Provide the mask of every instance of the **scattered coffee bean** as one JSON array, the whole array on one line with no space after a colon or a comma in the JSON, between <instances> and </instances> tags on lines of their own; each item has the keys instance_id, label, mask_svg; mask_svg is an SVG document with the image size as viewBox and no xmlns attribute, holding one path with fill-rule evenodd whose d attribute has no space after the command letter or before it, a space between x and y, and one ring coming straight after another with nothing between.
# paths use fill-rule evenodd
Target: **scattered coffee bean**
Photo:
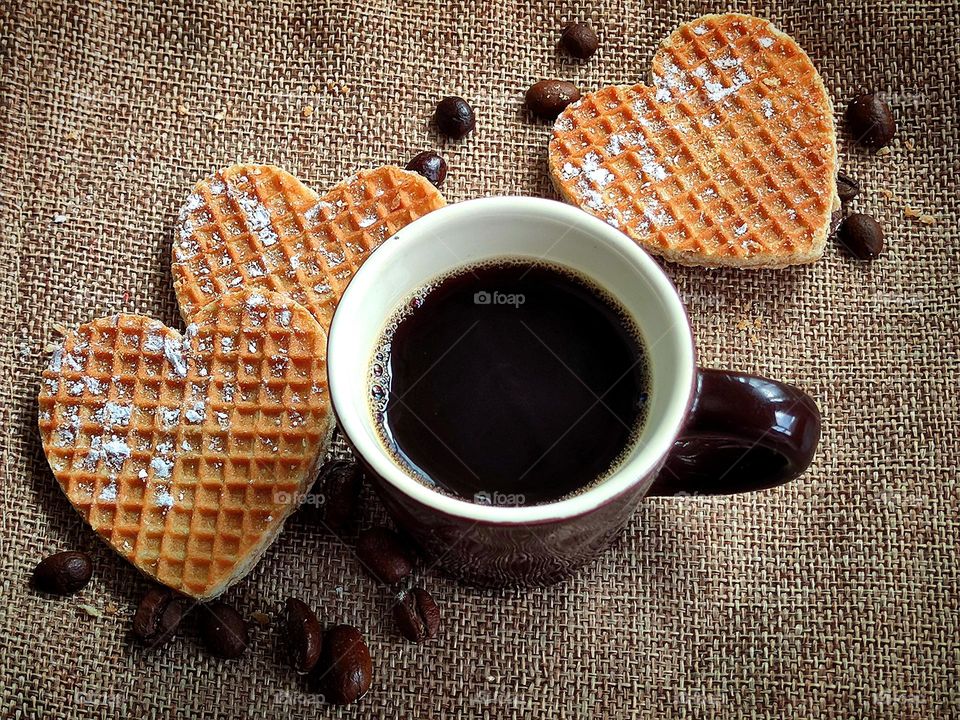
<instances>
[{"instance_id":1,"label":"scattered coffee bean","mask_svg":"<svg viewBox=\"0 0 960 720\"><path fill-rule=\"evenodd\" d=\"M349 460L338 460L330 463L324 468L318 483L324 495L324 521L329 528L337 533L350 532L354 527L362 482L362 472L357 462Z\"/></svg>"},{"instance_id":2,"label":"scattered coffee bean","mask_svg":"<svg viewBox=\"0 0 960 720\"><path fill-rule=\"evenodd\" d=\"M598 39L594 30L589 26L583 23L570 23L564 29L561 35L559 43L561 50L575 58L586 59L592 56L598 50Z\"/></svg>"},{"instance_id":3,"label":"scattered coffee bean","mask_svg":"<svg viewBox=\"0 0 960 720\"><path fill-rule=\"evenodd\" d=\"M201 633L207 650L215 656L226 659L232 659L240 657L246 649L249 643L247 624L244 619L237 610L223 603L215 603L204 607L201 616Z\"/></svg>"},{"instance_id":4,"label":"scattered coffee bean","mask_svg":"<svg viewBox=\"0 0 960 720\"><path fill-rule=\"evenodd\" d=\"M161 615L156 639L151 645L151 647L156 647L167 642L173 638L188 610L188 600L178 597L174 597L168 604Z\"/></svg>"},{"instance_id":5,"label":"scattered coffee bean","mask_svg":"<svg viewBox=\"0 0 960 720\"><path fill-rule=\"evenodd\" d=\"M841 224L837 234L838 241L844 246L851 255L860 260L871 260L879 256L883 249L884 244L882 227L871 217L865 214L855 213L847 217Z\"/></svg>"},{"instance_id":6,"label":"scattered coffee bean","mask_svg":"<svg viewBox=\"0 0 960 720\"><path fill-rule=\"evenodd\" d=\"M393 615L396 625L403 636L412 642L419 643L436 635L440 621L440 610L432 596L425 590L417 588L399 594L398 600L393 609Z\"/></svg>"},{"instance_id":7,"label":"scattered coffee bean","mask_svg":"<svg viewBox=\"0 0 960 720\"><path fill-rule=\"evenodd\" d=\"M327 700L335 704L342 705L351 703L361 698L370 688L372 677L372 663L369 650L359 630L349 625L338 625L329 630L323 640L323 652L319 668L322 673Z\"/></svg>"},{"instance_id":8,"label":"scattered coffee bean","mask_svg":"<svg viewBox=\"0 0 960 720\"><path fill-rule=\"evenodd\" d=\"M395 584L400 582L413 572L413 559L400 537L393 531L383 527L374 527L360 533L357 544L357 554L365 569L376 579L386 584Z\"/></svg>"},{"instance_id":9,"label":"scattered coffee bean","mask_svg":"<svg viewBox=\"0 0 960 720\"><path fill-rule=\"evenodd\" d=\"M580 93L576 86L569 82L560 80L543 80L535 84L528 89L525 99L528 109L536 116L547 119L554 119L570 104L580 98Z\"/></svg>"},{"instance_id":10,"label":"scattered coffee bean","mask_svg":"<svg viewBox=\"0 0 960 720\"><path fill-rule=\"evenodd\" d=\"M134 615L132 631L137 640L146 641L154 636L164 610L172 597L171 591L161 588L155 587L150 589L142 599Z\"/></svg>"},{"instance_id":11,"label":"scattered coffee bean","mask_svg":"<svg viewBox=\"0 0 960 720\"><path fill-rule=\"evenodd\" d=\"M406 165L406 169L420 174L426 178L436 187L440 187L444 181L447 174L447 165L444 159L437 153L430 151L426 151L418 154Z\"/></svg>"},{"instance_id":12,"label":"scattered coffee bean","mask_svg":"<svg viewBox=\"0 0 960 720\"><path fill-rule=\"evenodd\" d=\"M892 140L896 131L896 123L889 105L875 94L865 94L854 98L848 106L846 113L846 119L849 130L856 142L872 149L879 149L889 144Z\"/></svg>"},{"instance_id":13,"label":"scattered coffee bean","mask_svg":"<svg viewBox=\"0 0 960 720\"><path fill-rule=\"evenodd\" d=\"M853 179L842 173L838 173L837 178L837 192L840 200L845 203L850 201L856 197L860 191L859 184Z\"/></svg>"},{"instance_id":14,"label":"scattered coffee bean","mask_svg":"<svg viewBox=\"0 0 960 720\"><path fill-rule=\"evenodd\" d=\"M471 106L462 98L454 96L449 96L443 98L437 106L435 114L435 120L438 130L443 134L453 139L460 139L469 133L474 129L476 121L474 112Z\"/></svg>"},{"instance_id":15,"label":"scattered coffee bean","mask_svg":"<svg viewBox=\"0 0 960 720\"><path fill-rule=\"evenodd\" d=\"M311 608L296 598L291 597L286 600L286 619L287 645L291 663L297 673L304 674L309 673L316 665L320 658L322 646L322 631L318 618Z\"/></svg>"},{"instance_id":16,"label":"scattered coffee bean","mask_svg":"<svg viewBox=\"0 0 960 720\"><path fill-rule=\"evenodd\" d=\"M132 634L138 641L149 649L153 649L165 644L173 638L187 610L187 601L166 588L155 587L148 591L141 601L134 616Z\"/></svg>"},{"instance_id":17,"label":"scattered coffee bean","mask_svg":"<svg viewBox=\"0 0 960 720\"><path fill-rule=\"evenodd\" d=\"M92 562L90 557L87 553L74 551L65 551L50 556L42 560L34 569L32 580L35 588L41 591L58 595L67 595L75 593L84 587L92 577Z\"/></svg>"}]
</instances>

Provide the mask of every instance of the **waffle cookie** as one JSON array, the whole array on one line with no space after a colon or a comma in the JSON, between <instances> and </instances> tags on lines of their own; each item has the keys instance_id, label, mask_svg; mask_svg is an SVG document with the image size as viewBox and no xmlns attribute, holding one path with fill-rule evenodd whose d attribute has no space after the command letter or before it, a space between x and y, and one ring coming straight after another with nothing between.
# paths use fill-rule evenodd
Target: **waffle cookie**
<instances>
[{"instance_id":1,"label":"waffle cookie","mask_svg":"<svg viewBox=\"0 0 960 720\"><path fill-rule=\"evenodd\" d=\"M146 316L125 314L94 320L69 333L44 372L39 399L39 425L45 454L59 484L80 514L114 549L143 572L174 589L202 600L214 597L251 570L307 491L329 442L333 424L327 391L325 331L303 307L276 293L245 290L232 292L198 310L184 335Z\"/></svg>"},{"instance_id":2,"label":"waffle cookie","mask_svg":"<svg viewBox=\"0 0 960 720\"><path fill-rule=\"evenodd\" d=\"M653 85L611 86L586 95L558 116L548 148L551 177L563 198L617 227L646 249L680 264L707 266L777 267L814 261L820 257L829 233L831 212L840 206L836 193L837 147L831 102L819 74L798 44L763 19L737 14L706 15L682 25L660 45L653 59Z\"/></svg>"},{"instance_id":3,"label":"waffle cookie","mask_svg":"<svg viewBox=\"0 0 960 720\"><path fill-rule=\"evenodd\" d=\"M445 204L443 197L424 177L389 165L361 172L343 181L321 197L283 169L267 165L234 165L200 181L181 209L174 238L172 270L175 290L183 317L188 323L198 309L214 298L239 286L281 291L308 309L325 328L329 326L336 304L356 270L371 251L405 225Z\"/></svg>"}]
</instances>

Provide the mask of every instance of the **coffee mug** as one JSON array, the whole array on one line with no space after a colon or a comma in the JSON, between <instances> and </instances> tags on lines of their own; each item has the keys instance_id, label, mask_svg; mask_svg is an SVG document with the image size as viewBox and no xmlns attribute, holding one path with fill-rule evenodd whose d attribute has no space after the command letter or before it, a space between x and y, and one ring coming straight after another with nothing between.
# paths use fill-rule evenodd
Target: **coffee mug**
<instances>
[{"instance_id":1,"label":"coffee mug","mask_svg":"<svg viewBox=\"0 0 960 720\"><path fill-rule=\"evenodd\" d=\"M331 399L340 428L399 527L420 545L429 564L473 584L497 586L510 584L541 585L560 580L594 558L614 541L644 496L716 494L768 488L795 478L809 466L820 436L820 415L814 400L796 387L743 373L698 369L688 316L672 282L650 256L615 228L576 208L550 200L522 197L492 197L457 203L424 216L384 242L363 264L342 296L329 332L328 365ZM574 269L617 298L642 332L648 354L650 383L646 424L620 464L607 478L570 497L534 506L500 506L476 503L446 495L409 476L381 441L369 399L369 365L388 319L416 290L455 268L499 258L528 258Z\"/></svg>"}]
</instances>

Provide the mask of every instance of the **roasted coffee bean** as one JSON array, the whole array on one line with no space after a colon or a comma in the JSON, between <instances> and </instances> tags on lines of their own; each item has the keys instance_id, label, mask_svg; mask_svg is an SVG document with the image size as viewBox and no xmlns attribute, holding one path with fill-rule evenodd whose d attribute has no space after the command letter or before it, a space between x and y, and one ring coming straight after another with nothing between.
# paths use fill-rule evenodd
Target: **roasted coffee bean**
<instances>
[{"instance_id":1,"label":"roasted coffee bean","mask_svg":"<svg viewBox=\"0 0 960 720\"><path fill-rule=\"evenodd\" d=\"M570 104L580 98L580 93L576 86L569 82L560 80L543 80L535 84L528 89L525 99L528 109L536 116L547 119L554 119Z\"/></svg>"},{"instance_id":2,"label":"roasted coffee bean","mask_svg":"<svg viewBox=\"0 0 960 720\"><path fill-rule=\"evenodd\" d=\"M240 657L246 649L249 643L247 623L237 610L223 603L215 603L205 607L201 613L201 633L207 650L215 656L226 659L232 659Z\"/></svg>"},{"instance_id":3,"label":"roasted coffee bean","mask_svg":"<svg viewBox=\"0 0 960 720\"><path fill-rule=\"evenodd\" d=\"M174 637L188 610L188 600L178 597L174 597L167 605L160 617L156 635L153 641L149 643L149 647L154 648L166 643Z\"/></svg>"},{"instance_id":4,"label":"roasted coffee bean","mask_svg":"<svg viewBox=\"0 0 960 720\"><path fill-rule=\"evenodd\" d=\"M406 165L406 169L418 173L426 178L436 187L440 187L444 181L447 174L447 165L444 159L437 153L430 151L426 151L418 154Z\"/></svg>"},{"instance_id":5,"label":"roasted coffee bean","mask_svg":"<svg viewBox=\"0 0 960 720\"><path fill-rule=\"evenodd\" d=\"M589 26L583 23L570 23L564 29L561 35L559 43L561 50L575 58L586 59L592 56L598 49L598 39L594 30Z\"/></svg>"},{"instance_id":6,"label":"roasted coffee bean","mask_svg":"<svg viewBox=\"0 0 960 720\"><path fill-rule=\"evenodd\" d=\"M415 588L399 595L398 600L393 609L393 616L398 629L404 637L416 643L420 643L436 635L440 621L440 610L433 598L426 590Z\"/></svg>"},{"instance_id":7,"label":"roasted coffee bean","mask_svg":"<svg viewBox=\"0 0 960 720\"><path fill-rule=\"evenodd\" d=\"M323 650L321 662L318 667L321 672L327 700L335 704L342 705L351 703L361 698L370 688L372 677L372 663L369 650L359 630L349 625L338 625L329 630L323 640Z\"/></svg>"},{"instance_id":8,"label":"roasted coffee bean","mask_svg":"<svg viewBox=\"0 0 960 720\"><path fill-rule=\"evenodd\" d=\"M358 463L350 460L338 460L330 463L325 467L318 483L324 495L324 521L329 528L337 533L349 532L354 528L362 483L362 473Z\"/></svg>"},{"instance_id":9,"label":"roasted coffee bean","mask_svg":"<svg viewBox=\"0 0 960 720\"><path fill-rule=\"evenodd\" d=\"M413 572L413 558L401 539L395 532L383 527L374 527L360 533L357 544L357 554L365 569L376 579L386 584L395 584L400 582Z\"/></svg>"},{"instance_id":10,"label":"roasted coffee bean","mask_svg":"<svg viewBox=\"0 0 960 720\"><path fill-rule=\"evenodd\" d=\"M141 600L134 617L132 631L135 638L149 649L153 649L166 643L174 637L187 610L187 601L166 588L154 587Z\"/></svg>"},{"instance_id":11,"label":"roasted coffee bean","mask_svg":"<svg viewBox=\"0 0 960 720\"><path fill-rule=\"evenodd\" d=\"M61 595L67 595L75 593L84 587L91 578L93 568L91 558L87 553L74 551L65 551L50 556L42 560L34 569L32 580L35 588L43 592Z\"/></svg>"},{"instance_id":12,"label":"roasted coffee bean","mask_svg":"<svg viewBox=\"0 0 960 720\"><path fill-rule=\"evenodd\" d=\"M856 142L872 149L878 149L890 144L896 132L896 123L889 105L875 94L865 94L854 98L848 106L846 113L846 121L850 132Z\"/></svg>"},{"instance_id":13,"label":"roasted coffee bean","mask_svg":"<svg viewBox=\"0 0 960 720\"><path fill-rule=\"evenodd\" d=\"M291 664L296 671L301 674L309 673L316 665L320 658L322 646L322 631L318 618L311 608L296 598L291 597L286 599L286 621L287 645Z\"/></svg>"},{"instance_id":14,"label":"roasted coffee bean","mask_svg":"<svg viewBox=\"0 0 960 720\"><path fill-rule=\"evenodd\" d=\"M837 234L838 241L844 246L851 255L860 260L871 260L879 256L883 249L884 244L882 227L871 217L865 214L855 213L847 217L841 224Z\"/></svg>"},{"instance_id":15,"label":"roasted coffee bean","mask_svg":"<svg viewBox=\"0 0 960 720\"><path fill-rule=\"evenodd\" d=\"M137 639L143 642L147 642L155 636L163 612L172 598L172 592L164 588L154 587L149 590L141 600L133 619L132 632Z\"/></svg>"},{"instance_id":16,"label":"roasted coffee bean","mask_svg":"<svg viewBox=\"0 0 960 720\"><path fill-rule=\"evenodd\" d=\"M840 201L845 203L850 201L856 197L860 191L859 184L853 179L842 173L838 173L837 178L837 191Z\"/></svg>"},{"instance_id":17,"label":"roasted coffee bean","mask_svg":"<svg viewBox=\"0 0 960 720\"><path fill-rule=\"evenodd\" d=\"M473 109L464 99L456 96L449 96L443 98L437 106L435 114L435 121L438 129L442 134L454 139L460 139L469 133L474 129L476 121Z\"/></svg>"}]
</instances>

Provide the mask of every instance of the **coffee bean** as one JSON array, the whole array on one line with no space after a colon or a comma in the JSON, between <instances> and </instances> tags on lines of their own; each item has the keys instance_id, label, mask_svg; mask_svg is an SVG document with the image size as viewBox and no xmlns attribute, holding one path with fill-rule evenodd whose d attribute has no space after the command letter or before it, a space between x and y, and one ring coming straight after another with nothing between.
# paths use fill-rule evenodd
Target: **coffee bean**
<instances>
[{"instance_id":1,"label":"coffee bean","mask_svg":"<svg viewBox=\"0 0 960 720\"><path fill-rule=\"evenodd\" d=\"M530 87L526 94L526 104L529 110L536 116L547 119L554 119L570 104L580 98L580 93L576 86L569 82L560 80L543 80Z\"/></svg>"},{"instance_id":2,"label":"coffee bean","mask_svg":"<svg viewBox=\"0 0 960 720\"><path fill-rule=\"evenodd\" d=\"M850 201L856 197L860 191L859 184L853 179L842 173L837 173L837 191L840 201L845 203Z\"/></svg>"},{"instance_id":3,"label":"coffee bean","mask_svg":"<svg viewBox=\"0 0 960 720\"><path fill-rule=\"evenodd\" d=\"M201 632L206 648L212 655L226 659L232 659L240 657L246 649L249 643L247 624L238 611L223 603L215 603L204 607L201 616Z\"/></svg>"},{"instance_id":4,"label":"coffee bean","mask_svg":"<svg viewBox=\"0 0 960 720\"><path fill-rule=\"evenodd\" d=\"M372 677L372 663L369 650L359 630L349 625L338 625L329 630L323 640L323 650L321 662L318 667L322 674L327 700L335 704L342 705L351 703L361 698L370 688Z\"/></svg>"},{"instance_id":5,"label":"coffee bean","mask_svg":"<svg viewBox=\"0 0 960 720\"><path fill-rule=\"evenodd\" d=\"M365 569L376 579L386 584L395 584L400 582L413 572L413 558L401 539L395 532L383 527L374 527L360 533L357 544L357 554Z\"/></svg>"},{"instance_id":6,"label":"coffee bean","mask_svg":"<svg viewBox=\"0 0 960 720\"><path fill-rule=\"evenodd\" d=\"M476 121L474 112L471 106L462 98L454 96L449 96L443 98L437 106L435 114L435 121L438 129L442 134L454 139L460 139L469 133L474 129Z\"/></svg>"},{"instance_id":7,"label":"coffee bean","mask_svg":"<svg viewBox=\"0 0 960 720\"><path fill-rule=\"evenodd\" d=\"M158 625L156 638L150 647L156 647L167 642L173 638L188 610L188 600L178 597L174 597L167 605L162 614Z\"/></svg>"},{"instance_id":8,"label":"coffee bean","mask_svg":"<svg viewBox=\"0 0 960 720\"><path fill-rule=\"evenodd\" d=\"M847 217L841 224L837 234L838 241L844 246L851 255L860 260L871 260L879 256L883 249L884 244L882 227L871 217L865 214L855 213Z\"/></svg>"},{"instance_id":9,"label":"coffee bean","mask_svg":"<svg viewBox=\"0 0 960 720\"><path fill-rule=\"evenodd\" d=\"M154 587L150 589L141 600L134 616L132 630L134 635L138 640L147 641L154 637L164 610L172 597L172 592L163 588Z\"/></svg>"},{"instance_id":10,"label":"coffee bean","mask_svg":"<svg viewBox=\"0 0 960 720\"><path fill-rule=\"evenodd\" d=\"M309 673L316 665L320 658L322 646L322 631L318 618L311 608L296 598L291 597L286 599L286 619L287 645L291 664L296 671L301 674Z\"/></svg>"},{"instance_id":11,"label":"coffee bean","mask_svg":"<svg viewBox=\"0 0 960 720\"><path fill-rule=\"evenodd\" d=\"M141 601L134 616L132 632L134 637L149 649L153 649L165 644L174 637L187 610L187 601L166 588L155 587L148 591Z\"/></svg>"},{"instance_id":12,"label":"coffee bean","mask_svg":"<svg viewBox=\"0 0 960 720\"><path fill-rule=\"evenodd\" d=\"M872 94L865 94L854 98L848 106L846 113L846 119L849 130L856 142L872 149L878 149L890 144L896 132L896 123L889 105L876 95Z\"/></svg>"},{"instance_id":13,"label":"coffee bean","mask_svg":"<svg viewBox=\"0 0 960 720\"><path fill-rule=\"evenodd\" d=\"M337 533L350 532L354 527L362 484L362 473L359 464L351 460L338 460L328 464L323 470L319 483L324 495L324 521L329 528Z\"/></svg>"},{"instance_id":14,"label":"coffee bean","mask_svg":"<svg viewBox=\"0 0 960 720\"><path fill-rule=\"evenodd\" d=\"M75 593L84 587L92 577L92 562L90 557L87 553L74 551L64 551L50 556L42 560L34 569L32 580L35 588L41 591L58 595L67 595Z\"/></svg>"},{"instance_id":15,"label":"coffee bean","mask_svg":"<svg viewBox=\"0 0 960 720\"><path fill-rule=\"evenodd\" d=\"M570 23L564 29L561 35L559 43L560 49L575 58L586 59L592 56L598 50L598 39L594 30L589 26L583 23Z\"/></svg>"},{"instance_id":16,"label":"coffee bean","mask_svg":"<svg viewBox=\"0 0 960 720\"><path fill-rule=\"evenodd\" d=\"M428 179L434 186L439 187L444 181L447 174L447 165L444 159L437 153L430 151L426 151L418 154L406 165L406 169L412 171L416 172Z\"/></svg>"},{"instance_id":17,"label":"coffee bean","mask_svg":"<svg viewBox=\"0 0 960 720\"><path fill-rule=\"evenodd\" d=\"M398 629L404 637L416 643L420 643L436 635L440 621L440 610L433 598L426 590L415 588L399 595L398 600L393 609L393 616Z\"/></svg>"}]
</instances>

